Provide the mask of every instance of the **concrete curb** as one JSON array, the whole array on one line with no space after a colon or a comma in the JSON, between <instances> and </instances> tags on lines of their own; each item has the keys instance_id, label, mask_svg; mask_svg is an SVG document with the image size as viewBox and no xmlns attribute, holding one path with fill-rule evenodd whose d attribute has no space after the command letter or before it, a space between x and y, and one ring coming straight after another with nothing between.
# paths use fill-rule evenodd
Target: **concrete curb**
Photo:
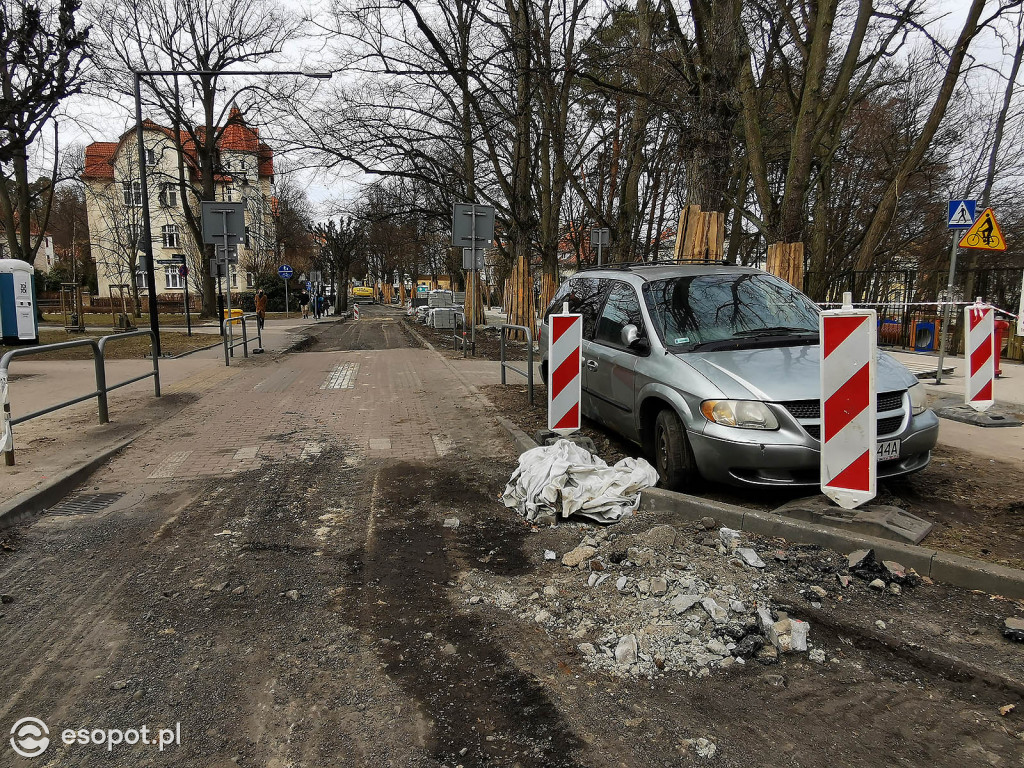
<instances>
[{"instance_id":1,"label":"concrete curb","mask_svg":"<svg viewBox=\"0 0 1024 768\"><path fill-rule=\"evenodd\" d=\"M952 585L1015 599L1024 599L1024 571L959 556L945 552L786 518L770 513L747 509L661 489L645 489L641 494L640 509L666 517L688 522L697 521L707 516L728 527L770 537L780 537L792 542L819 545L844 554L860 549L874 549L877 559L894 560L924 576Z\"/></svg>"},{"instance_id":2,"label":"concrete curb","mask_svg":"<svg viewBox=\"0 0 1024 768\"><path fill-rule=\"evenodd\" d=\"M55 476L43 486L27 490L0 506L0 531L8 528L56 504L70 491L85 480L109 459L132 443L136 437L131 437L120 441L112 446L105 449L94 457L68 469Z\"/></svg>"}]
</instances>

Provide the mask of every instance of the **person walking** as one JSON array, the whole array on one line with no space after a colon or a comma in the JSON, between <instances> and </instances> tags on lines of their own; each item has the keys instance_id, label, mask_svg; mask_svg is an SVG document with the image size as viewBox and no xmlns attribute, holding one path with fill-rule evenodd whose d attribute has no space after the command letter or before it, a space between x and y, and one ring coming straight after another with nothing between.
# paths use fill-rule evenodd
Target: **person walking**
<instances>
[{"instance_id":1,"label":"person walking","mask_svg":"<svg viewBox=\"0 0 1024 768\"><path fill-rule=\"evenodd\" d=\"M264 327L265 323L268 297L262 289L257 291L255 302L255 309L258 329L262 331Z\"/></svg>"},{"instance_id":2,"label":"person walking","mask_svg":"<svg viewBox=\"0 0 1024 768\"><path fill-rule=\"evenodd\" d=\"M309 308L310 296L304 289L299 296L299 301L303 319L308 319L309 315Z\"/></svg>"}]
</instances>

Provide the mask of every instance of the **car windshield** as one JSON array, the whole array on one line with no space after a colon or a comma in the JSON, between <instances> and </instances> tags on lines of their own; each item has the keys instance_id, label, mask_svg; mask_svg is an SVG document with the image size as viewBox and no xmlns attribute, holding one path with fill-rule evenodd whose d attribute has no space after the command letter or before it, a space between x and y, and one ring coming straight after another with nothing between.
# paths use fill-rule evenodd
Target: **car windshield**
<instances>
[{"instance_id":1,"label":"car windshield","mask_svg":"<svg viewBox=\"0 0 1024 768\"><path fill-rule=\"evenodd\" d=\"M783 343L814 343L817 337L819 309L808 298L784 281L771 275L760 273L714 273L681 277L647 283L644 287L645 300L658 331L667 346L675 351L703 349L725 349Z\"/></svg>"}]
</instances>

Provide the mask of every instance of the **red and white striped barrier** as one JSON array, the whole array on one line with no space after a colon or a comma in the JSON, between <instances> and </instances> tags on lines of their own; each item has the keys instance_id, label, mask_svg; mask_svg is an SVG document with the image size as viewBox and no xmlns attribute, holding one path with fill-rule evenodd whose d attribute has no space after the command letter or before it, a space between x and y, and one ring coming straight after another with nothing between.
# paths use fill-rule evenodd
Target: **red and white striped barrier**
<instances>
[{"instance_id":1,"label":"red and white striped barrier","mask_svg":"<svg viewBox=\"0 0 1024 768\"><path fill-rule=\"evenodd\" d=\"M995 352L994 309L991 305L983 304L980 297L976 304L965 308L965 345L968 369L966 378L965 403L980 413L990 408L994 404L993 383L995 375Z\"/></svg>"},{"instance_id":2,"label":"red and white striped barrier","mask_svg":"<svg viewBox=\"0 0 1024 768\"><path fill-rule=\"evenodd\" d=\"M581 428L580 404L582 371L582 315L565 313L549 315L550 330L548 356L549 381L548 386L548 428L565 437Z\"/></svg>"},{"instance_id":3,"label":"red and white striped barrier","mask_svg":"<svg viewBox=\"0 0 1024 768\"><path fill-rule=\"evenodd\" d=\"M874 498L877 490L877 475L876 314L874 310L853 309L850 305L850 294L844 294L844 309L822 312L819 322L821 349L820 377L821 387L821 450L820 475L821 491L844 509L852 509Z\"/></svg>"},{"instance_id":4,"label":"red and white striped barrier","mask_svg":"<svg viewBox=\"0 0 1024 768\"><path fill-rule=\"evenodd\" d=\"M353 312L354 320L358 321L360 319L359 316L359 306L356 302L353 305Z\"/></svg>"}]
</instances>

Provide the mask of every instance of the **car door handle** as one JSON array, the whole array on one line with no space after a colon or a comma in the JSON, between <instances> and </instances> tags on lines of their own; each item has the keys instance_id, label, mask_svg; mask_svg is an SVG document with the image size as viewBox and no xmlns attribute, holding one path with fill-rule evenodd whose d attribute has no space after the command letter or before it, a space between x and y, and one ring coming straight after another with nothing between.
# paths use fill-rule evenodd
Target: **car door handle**
<instances>
[{"instance_id":1,"label":"car door handle","mask_svg":"<svg viewBox=\"0 0 1024 768\"><path fill-rule=\"evenodd\" d=\"M590 370L596 370L598 367L598 362L595 360L587 360L586 363L586 367Z\"/></svg>"}]
</instances>

